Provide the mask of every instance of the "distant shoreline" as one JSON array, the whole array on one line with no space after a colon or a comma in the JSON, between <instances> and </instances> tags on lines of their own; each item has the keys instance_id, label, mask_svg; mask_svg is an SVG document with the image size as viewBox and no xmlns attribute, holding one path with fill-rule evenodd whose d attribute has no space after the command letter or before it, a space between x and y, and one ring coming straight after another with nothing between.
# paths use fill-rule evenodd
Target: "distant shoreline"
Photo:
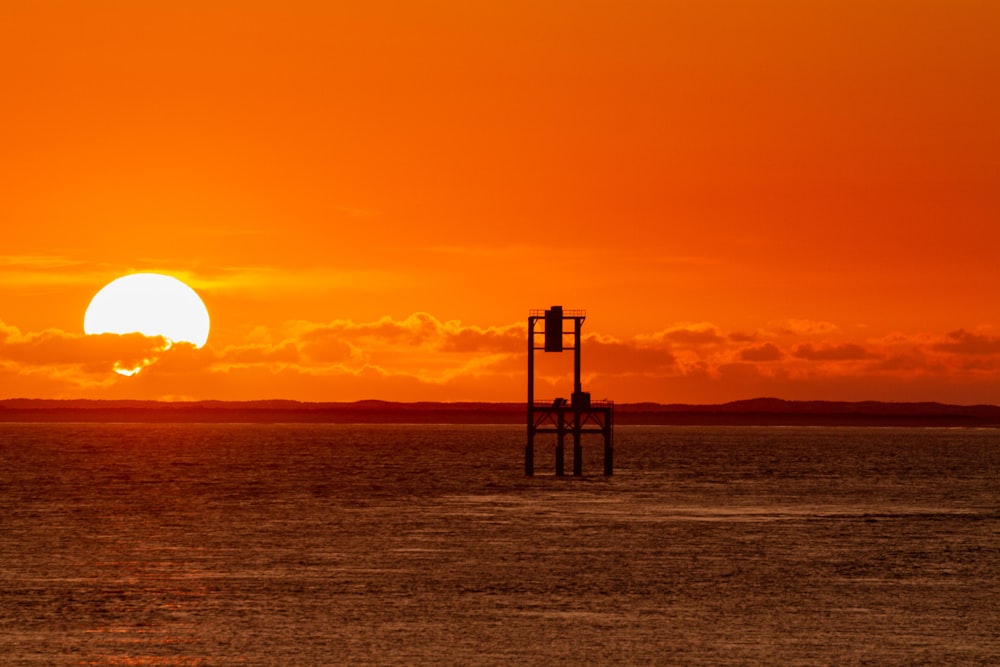
<instances>
[{"instance_id":1,"label":"distant shoreline","mask_svg":"<svg viewBox=\"0 0 1000 667\"><path fill-rule=\"evenodd\" d=\"M97 422L170 423L319 423L408 424L524 424L526 417L524 403L448 402L394 402L371 400L352 402L321 403L273 400L239 402L213 401L182 402L20 399L0 400L0 422ZM991 405L960 406L926 402L922 403L792 401L770 398L760 398L713 405L638 403L620 403L615 406L615 424L622 425L846 426L1000 427L1000 407Z\"/></svg>"}]
</instances>

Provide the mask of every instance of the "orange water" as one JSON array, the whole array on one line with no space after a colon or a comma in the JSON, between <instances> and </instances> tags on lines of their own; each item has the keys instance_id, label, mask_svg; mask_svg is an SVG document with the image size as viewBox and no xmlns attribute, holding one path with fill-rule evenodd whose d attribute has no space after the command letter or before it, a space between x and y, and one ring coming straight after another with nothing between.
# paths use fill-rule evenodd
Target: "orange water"
<instances>
[{"instance_id":1,"label":"orange water","mask_svg":"<svg viewBox=\"0 0 1000 667\"><path fill-rule=\"evenodd\" d=\"M0 432L0 663L21 665L748 664L991 664L1000 661L1000 433L991 430L802 428L618 428L615 470L612 479L601 477L601 443L584 441L584 479L553 478L551 443L537 443L536 478L523 478L523 427L448 426L3 424Z\"/></svg>"}]
</instances>

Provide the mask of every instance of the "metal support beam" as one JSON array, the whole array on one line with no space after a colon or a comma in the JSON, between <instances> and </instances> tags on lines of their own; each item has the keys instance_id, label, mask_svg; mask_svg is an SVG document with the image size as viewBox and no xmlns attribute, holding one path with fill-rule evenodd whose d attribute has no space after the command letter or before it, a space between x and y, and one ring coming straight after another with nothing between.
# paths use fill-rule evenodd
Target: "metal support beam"
<instances>
[{"instance_id":1,"label":"metal support beam","mask_svg":"<svg viewBox=\"0 0 1000 667\"><path fill-rule=\"evenodd\" d=\"M608 417L605 423L602 435L604 439L604 476L611 476L613 473L613 415L610 411Z\"/></svg>"},{"instance_id":2,"label":"metal support beam","mask_svg":"<svg viewBox=\"0 0 1000 667\"><path fill-rule=\"evenodd\" d=\"M574 413L574 418L573 439L574 443L573 462L573 474L578 477L582 475L582 450L581 441L580 418L580 413L578 409Z\"/></svg>"},{"instance_id":3,"label":"metal support beam","mask_svg":"<svg viewBox=\"0 0 1000 667\"><path fill-rule=\"evenodd\" d=\"M573 319L575 323L574 332L574 398L582 393L581 374L581 347L583 318L578 317Z\"/></svg>"},{"instance_id":4,"label":"metal support beam","mask_svg":"<svg viewBox=\"0 0 1000 667\"><path fill-rule=\"evenodd\" d=\"M529 316L528 321L528 366L527 389L527 440L525 448L525 475L531 477L534 473L534 449L533 444L535 431L534 410L534 333L536 317Z\"/></svg>"}]
</instances>

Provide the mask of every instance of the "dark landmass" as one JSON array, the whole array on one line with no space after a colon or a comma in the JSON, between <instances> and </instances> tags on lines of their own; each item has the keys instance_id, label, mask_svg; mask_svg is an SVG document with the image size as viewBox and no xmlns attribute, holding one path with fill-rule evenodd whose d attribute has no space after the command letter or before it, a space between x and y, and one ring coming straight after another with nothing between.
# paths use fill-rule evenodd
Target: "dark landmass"
<instances>
[{"instance_id":1,"label":"dark landmass","mask_svg":"<svg viewBox=\"0 0 1000 667\"><path fill-rule=\"evenodd\" d=\"M199 423L285 423L520 424L526 420L524 403L430 402L401 403L373 400L333 403L311 403L286 400L269 400L242 402L210 401L185 402L10 399L0 401L0 422L126 422ZM1000 407L991 405L958 406L930 402L920 403L793 401L770 398L760 398L715 405L660 404L656 403L620 403L615 406L616 425L803 425L1000 427Z\"/></svg>"}]
</instances>

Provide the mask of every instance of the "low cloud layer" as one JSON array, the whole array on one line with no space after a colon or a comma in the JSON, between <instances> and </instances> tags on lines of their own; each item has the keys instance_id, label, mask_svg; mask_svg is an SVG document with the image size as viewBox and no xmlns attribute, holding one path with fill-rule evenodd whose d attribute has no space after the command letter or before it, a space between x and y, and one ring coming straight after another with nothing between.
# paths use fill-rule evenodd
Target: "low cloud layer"
<instances>
[{"instance_id":1,"label":"low cloud layer","mask_svg":"<svg viewBox=\"0 0 1000 667\"><path fill-rule=\"evenodd\" d=\"M89 336L57 330L26 332L0 321L0 377L5 397L224 399L290 398L304 400L523 400L526 382L526 325L521 323L484 327L439 319L421 311L400 320L388 317L366 322L339 320L327 322L291 321L276 327L257 327L232 344L210 342L200 350L188 345L167 346L162 338L134 334ZM764 395L804 399L940 400L947 402L1000 402L1000 338L989 331L955 330L939 334L897 334L879 339L846 340L834 324L796 321L750 332L728 332L710 323L682 324L630 338L618 338L595 331L585 334L582 352L585 387L597 397L622 401L715 402ZM538 354L536 392L540 396L566 395L572 388L572 353ZM115 369L145 368L130 378L115 374Z\"/></svg>"}]
</instances>

